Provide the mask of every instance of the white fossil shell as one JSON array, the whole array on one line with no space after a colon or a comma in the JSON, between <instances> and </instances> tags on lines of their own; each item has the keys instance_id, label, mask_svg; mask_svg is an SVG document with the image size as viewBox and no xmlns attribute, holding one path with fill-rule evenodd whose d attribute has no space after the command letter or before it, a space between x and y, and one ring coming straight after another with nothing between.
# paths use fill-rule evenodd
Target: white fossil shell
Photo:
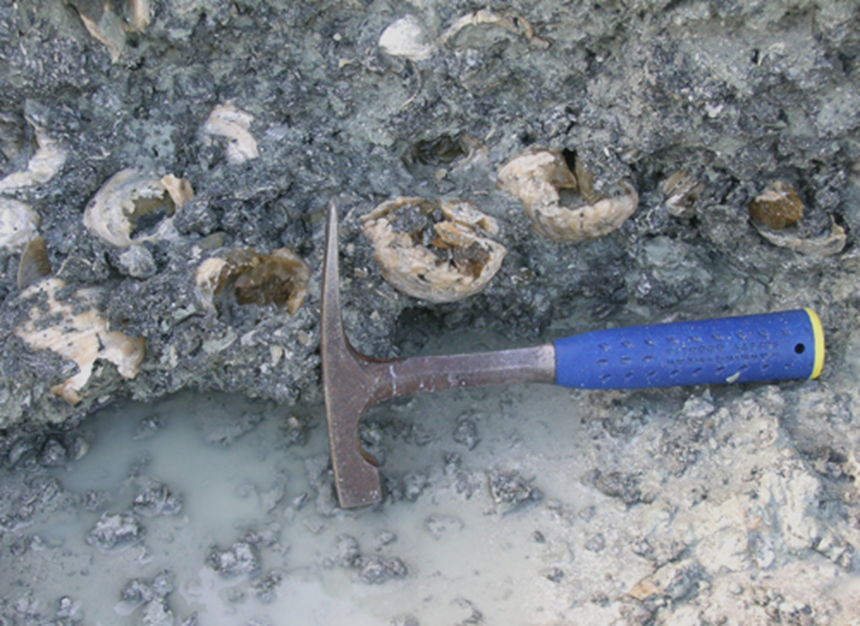
<instances>
[{"instance_id":1,"label":"white fossil shell","mask_svg":"<svg viewBox=\"0 0 860 626\"><path fill-rule=\"evenodd\" d=\"M37 230L40 223L39 215L29 206L21 202L8 198L0 197L0 250L19 252L37 235Z\"/></svg>"},{"instance_id":2,"label":"white fossil shell","mask_svg":"<svg viewBox=\"0 0 860 626\"><path fill-rule=\"evenodd\" d=\"M72 404L77 404L82 398L80 392L90 379L96 359L104 359L115 364L120 375L128 379L134 378L145 355L145 344L143 338L134 339L118 331L110 331L102 314L95 308L96 290L88 289L77 290L71 301L59 301L55 294L65 287L65 282L55 277L49 277L30 287L21 296L26 298L43 293L47 299L47 305L37 304L30 309L29 319L14 329L15 334L33 349L48 349L78 364L79 372L62 383L51 388L53 393Z\"/></svg>"},{"instance_id":3,"label":"white fossil shell","mask_svg":"<svg viewBox=\"0 0 860 626\"><path fill-rule=\"evenodd\" d=\"M417 61L429 58L434 52L436 47L429 38L421 23L411 14L392 23L384 30L379 39L379 47L387 54Z\"/></svg>"},{"instance_id":4,"label":"white fossil shell","mask_svg":"<svg viewBox=\"0 0 860 626\"><path fill-rule=\"evenodd\" d=\"M11 173L0 180L0 193L14 192L25 188L43 184L49 181L59 172L67 157L67 152L60 142L51 138L42 128L30 122L34 129L36 137L37 149L29 161L25 170Z\"/></svg>"},{"instance_id":5,"label":"white fossil shell","mask_svg":"<svg viewBox=\"0 0 860 626\"><path fill-rule=\"evenodd\" d=\"M441 35L440 40L441 44L449 44L456 35L468 27L486 25L501 28L513 34L524 37L530 43L541 48L547 48L549 43L535 35L534 27L523 17L512 13L504 14L487 9L481 9L464 15L459 18Z\"/></svg>"},{"instance_id":6,"label":"white fossil shell","mask_svg":"<svg viewBox=\"0 0 860 626\"><path fill-rule=\"evenodd\" d=\"M128 168L113 175L92 198L86 207L83 220L86 227L94 234L106 242L118 247L127 247L134 243L161 238L172 228L172 218L162 219L156 234L131 238L135 220L144 215L163 210L167 216L172 216L176 210L193 197L193 190L189 182L171 175L158 178L142 173L134 168Z\"/></svg>"},{"instance_id":7,"label":"white fossil shell","mask_svg":"<svg viewBox=\"0 0 860 626\"><path fill-rule=\"evenodd\" d=\"M255 304L262 306L269 304L284 305L292 316L301 307L307 295L306 285L311 275L309 267L295 252L286 248L277 249L265 254L247 248L228 251L223 257L210 257L201 263L195 274L195 282L203 304L211 310L215 310L214 297L230 283L239 304Z\"/></svg>"},{"instance_id":8,"label":"white fossil shell","mask_svg":"<svg viewBox=\"0 0 860 626\"><path fill-rule=\"evenodd\" d=\"M92 37L107 47L113 63L118 61L126 45L126 32L138 32L143 30L149 25L151 18L150 0L127 0L125 8L118 3L102 2L69 2L76 8L85 27Z\"/></svg>"},{"instance_id":9,"label":"white fossil shell","mask_svg":"<svg viewBox=\"0 0 860 626\"><path fill-rule=\"evenodd\" d=\"M362 218L362 232L374 245L374 257L384 278L397 289L416 298L438 303L456 301L478 292L484 288L498 271L506 253L506 247L484 235L496 235L499 229L495 219L478 211L472 204L464 201L430 201L415 197L399 197L381 204Z\"/></svg>"},{"instance_id":10,"label":"white fossil shell","mask_svg":"<svg viewBox=\"0 0 860 626\"><path fill-rule=\"evenodd\" d=\"M638 192L625 180L620 182L621 195L602 198L591 193L585 184L588 175L582 167L579 184L560 153L548 150L529 150L505 162L498 172L498 184L500 188L520 198L535 230L543 236L556 241L579 242L597 238L616 230L638 207ZM560 190L564 188L576 189L581 187L584 203L571 207L562 206Z\"/></svg>"},{"instance_id":11,"label":"white fossil shell","mask_svg":"<svg viewBox=\"0 0 860 626\"><path fill-rule=\"evenodd\" d=\"M683 170L678 170L660 183L659 190L665 195L665 205L668 212L675 217L686 219L693 217L695 213L694 206L706 186Z\"/></svg>"},{"instance_id":12,"label":"white fossil shell","mask_svg":"<svg viewBox=\"0 0 860 626\"><path fill-rule=\"evenodd\" d=\"M250 114L235 108L231 103L219 105L213 110L203 127L204 134L220 136L227 138L227 148L226 152L228 162L232 164L240 164L248 160L257 158L259 154L256 141L249 131L250 125L255 118Z\"/></svg>"},{"instance_id":13,"label":"white fossil shell","mask_svg":"<svg viewBox=\"0 0 860 626\"><path fill-rule=\"evenodd\" d=\"M786 229L775 231L753 220L753 224L761 236L774 245L792 250L806 256L832 256L842 251L847 242L847 236L844 228L833 222L829 234L819 238L802 238Z\"/></svg>"}]
</instances>

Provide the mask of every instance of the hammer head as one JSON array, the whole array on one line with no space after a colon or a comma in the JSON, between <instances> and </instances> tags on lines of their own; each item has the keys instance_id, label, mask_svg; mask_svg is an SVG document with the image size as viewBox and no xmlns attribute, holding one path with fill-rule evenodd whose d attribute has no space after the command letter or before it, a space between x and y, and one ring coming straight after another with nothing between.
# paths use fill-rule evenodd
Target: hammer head
<instances>
[{"instance_id":1,"label":"hammer head","mask_svg":"<svg viewBox=\"0 0 860 626\"><path fill-rule=\"evenodd\" d=\"M375 461L361 447L358 428L360 416L373 402L378 384L374 375L373 360L361 355L350 345L343 328L339 292L338 245L338 219L335 204L329 204L328 212L321 299L321 351L322 377L332 463L339 502L343 508L353 508L379 503L382 498L380 479Z\"/></svg>"}]
</instances>

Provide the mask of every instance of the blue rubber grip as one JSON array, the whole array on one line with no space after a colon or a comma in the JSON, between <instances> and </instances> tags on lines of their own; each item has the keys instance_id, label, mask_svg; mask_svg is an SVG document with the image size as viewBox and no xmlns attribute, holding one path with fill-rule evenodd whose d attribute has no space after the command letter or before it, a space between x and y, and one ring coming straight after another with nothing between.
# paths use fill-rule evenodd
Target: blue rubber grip
<instances>
[{"instance_id":1,"label":"blue rubber grip","mask_svg":"<svg viewBox=\"0 0 860 626\"><path fill-rule=\"evenodd\" d=\"M776 313L601 330L563 338L554 342L556 357L556 384L572 388L595 389L616 389L752 382L815 378L823 367L824 341L820 322L814 311L803 309Z\"/></svg>"}]
</instances>

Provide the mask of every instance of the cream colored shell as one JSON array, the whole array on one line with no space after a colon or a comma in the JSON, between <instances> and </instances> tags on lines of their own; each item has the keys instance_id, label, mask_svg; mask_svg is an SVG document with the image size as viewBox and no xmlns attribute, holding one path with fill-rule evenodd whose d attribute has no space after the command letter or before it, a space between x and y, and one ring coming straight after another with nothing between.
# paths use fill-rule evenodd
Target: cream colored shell
<instances>
[{"instance_id":1,"label":"cream colored shell","mask_svg":"<svg viewBox=\"0 0 860 626\"><path fill-rule=\"evenodd\" d=\"M90 201L86 207L83 220L86 227L95 235L107 243L119 247L127 247L134 243L162 238L172 227L172 218L167 218L162 221L156 234L131 238L135 218L163 206L169 216L193 196L193 189L188 181L171 175L157 178L129 167L114 174L102 187Z\"/></svg>"},{"instance_id":2,"label":"cream colored shell","mask_svg":"<svg viewBox=\"0 0 860 626\"><path fill-rule=\"evenodd\" d=\"M46 183L52 179L60 170L65 162L68 153L59 141L53 139L40 127L28 119L35 132L37 148L35 152L28 162L26 169L9 174L0 180L0 193L14 192L26 188Z\"/></svg>"},{"instance_id":3,"label":"cream colored shell","mask_svg":"<svg viewBox=\"0 0 860 626\"><path fill-rule=\"evenodd\" d=\"M578 166L580 182L578 186L577 177L569 169L562 155L554 151L540 149L527 151L510 159L498 170L498 184L500 188L520 198L536 232L551 240L565 242L579 242L598 238L615 230L634 213L638 205L638 192L625 180L620 182L621 195L610 197L600 197L590 191L590 175ZM580 189L583 203L570 208L562 205L560 192L562 188Z\"/></svg>"},{"instance_id":4,"label":"cream colored shell","mask_svg":"<svg viewBox=\"0 0 860 626\"><path fill-rule=\"evenodd\" d=\"M436 303L456 301L477 293L484 288L498 271L506 254L506 247L485 235L498 235L499 229L496 220L476 209L471 203L463 201L431 201L416 197L398 197L381 204L362 218L362 232L374 245L374 257L384 278L397 289L413 297ZM433 241L416 240L411 232L397 232L398 211L417 210L433 222L432 214L442 217L432 225Z\"/></svg>"},{"instance_id":5,"label":"cream colored shell","mask_svg":"<svg viewBox=\"0 0 860 626\"><path fill-rule=\"evenodd\" d=\"M659 186L659 190L664 194L666 209L671 215L678 218L687 219L694 217L695 213L694 205L705 188L704 184L683 170L677 170L670 176L662 181Z\"/></svg>"},{"instance_id":6,"label":"cream colored shell","mask_svg":"<svg viewBox=\"0 0 860 626\"><path fill-rule=\"evenodd\" d=\"M436 46L418 19L410 14L390 24L382 33L378 42L379 47L387 54L405 58L415 61L427 59L434 53Z\"/></svg>"},{"instance_id":7,"label":"cream colored shell","mask_svg":"<svg viewBox=\"0 0 860 626\"><path fill-rule=\"evenodd\" d=\"M97 359L103 359L115 364L120 375L131 380L138 374L140 365L145 355L145 344L143 338L134 339L121 332L108 330L106 320L95 307L98 291L93 289L78 290L70 301L56 299L56 294L65 287L65 281L51 276L28 288L21 296L26 298L44 293L48 305L36 304L30 309L29 319L13 330L32 349L48 349L77 364L79 372L62 383L52 387L51 391L71 404L77 404L82 398L80 392L90 379Z\"/></svg>"},{"instance_id":8,"label":"cream colored shell","mask_svg":"<svg viewBox=\"0 0 860 626\"><path fill-rule=\"evenodd\" d=\"M40 221L38 214L29 206L16 200L0 197L0 250L19 252L37 235L37 231Z\"/></svg>"},{"instance_id":9,"label":"cream colored shell","mask_svg":"<svg viewBox=\"0 0 860 626\"><path fill-rule=\"evenodd\" d=\"M831 224L831 230L826 236L818 238L802 238L786 229L775 231L762 224L752 221L752 223L761 236L773 245L789 249L806 256L832 256L842 251L847 243L847 235L844 229L835 222Z\"/></svg>"},{"instance_id":10,"label":"cream colored shell","mask_svg":"<svg viewBox=\"0 0 860 626\"><path fill-rule=\"evenodd\" d=\"M227 139L226 157L230 164L239 164L259 156L257 141L249 131L250 126L254 119L252 115L238 109L232 104L228 103L215 107L203 127L203 132L207 135L221 136Z\"/></svg>"}]
</instances>

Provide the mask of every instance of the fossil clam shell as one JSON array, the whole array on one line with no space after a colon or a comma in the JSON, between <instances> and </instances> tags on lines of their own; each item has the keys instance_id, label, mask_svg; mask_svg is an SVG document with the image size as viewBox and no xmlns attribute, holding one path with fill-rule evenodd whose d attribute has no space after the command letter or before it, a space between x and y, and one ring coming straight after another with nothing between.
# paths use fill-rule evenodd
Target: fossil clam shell
<instances>
[{"instance_id":1,"label":"fossil clam shell","mask_svg":"<svg viewBox=\"0 0 860 626\"><path fill-rule=\"evenodd\" d=\"M803 216L804 206L792 185L777 179L765 191L755 197L748 205L749 215L755 221L766 226L775 231L780 230L800 220Z\"/></svg>"},{"instance_id":2,"label":"fossil clam shell","mask_svg":"<svg viewBox=\"0 0 860 626\"><path fill-rule=\"evenodd\" d=\"M498 184L500 188L520 198L536 232L549 239L562 242L581 242L597 238L616 230L638 207L638 193L627 181L619 181L620 195L603 198L591 190L591 175L578 161L575 173L571 172L561 154L552 150L538 149L524 152L507 161L498 171ZM578 190L581 201L572 207L563 206L560 192L563 188Z\"/></svg>"},{"instance_id":3,"label":"fossil clam shell","mask_svg":"<svg viewBox=\"0 0 860 626\"><path fill-rule=\"evenodd\" d=\"M227 140L226 155L229 163L235 165L257 158L259 154L256 140L249 131L250 126L254 119L253 115L238 109L232 104L228 102L213 109L203 127L203 131L206 135L223 137Z\"/></svg>"},{"instance_id":4,"label":"fossil clam shell","mask_svg":"<svg viewBox=\"0 0 860 626\"><path fill-rule=\"evenodd\" d=\"M201 297L207 308L214 309L214 297L223 291L228 285L232 286L238 304L255 304L262 306L272 303L278 306L285 305L292 316L301 306L307 295L306 287L311 275L309 268L297 254L286 248L276 249L265 255L249 248L237 250L231 250L222 257L211 257L203 261L196 271L195 282Z\"/></svg>"},{"instance_id":5,"label":"fossil clam shell","mask_svg":"<svg viewBox=\"0 0 860 626\"><path fill-rule=\"evenodd\" d=\"M432 201L417 197L399 197L382 203L362 218L362 234L374 245L374 257L384 278L398 290L413 297L436 303L450 302L462 299L481 291L499 270L507 251L503 245L491 239L486 235L497 235L500 229L495 219L479 211L469 202L457 200L449 201Z\"/></svg>"},{"instance_id":6,"label":"fossil clam shell","mask_svg":"<svg viewBox=\"0 0 860 626\"><path fill-rule=\"evenodd\" d=\"M775 231L754 221L753 223L760 235L773 245L789 249L806 256L834 256L843 250L847 242L847 234L841 226L832 221L829 233L822 237L805 238L785 230Z\"/></svg>"},{"instance_id":7,"label":"fossil clam shell","mask_svg":"<svg viewBox=\"0 0 860 626\"><path fill-rule=\"evenodd\" d=\"M791 184L777 179L747 205L752 224L761 236L773 245L791 250L806 256L832 256L842 251L847 242L847 235L844 229L830 217L830 227L828 233L815 236L808 236L807 229L803 228L804 204Z\"/></svg>"},{"instance_id":8,"label":"fossil clam shell","mask_svg":"<svg viewBox=\"0 0 860 626\"><path fill-rule=\"evenodd\" d=\"M86 207L83 220L86 227L103 241L118 247L127 247L133 244L161 238L172 226L172 214L193 196L193 190L189 182L169 174L159 179L129 167L114 174L102 187L90 201ZM160 212L164 213L155 234L132 237L137 219L145 216L156 215Z\"/></svg>"},{"instance_id":9,"label":"fossil clam shell","mask_svg":"<svg viewBox=\"0 0 860 626\"><path fill-rule=\"evenodd\" d=\"M44 129L34 123L28 118L28 122L33 127L36 139L36 151L28 161L26 169L9 174L0 180L0 193L14 192L25 188L43 184L49 181L59 172L66 160L68 153L60 142L50 137Z\"/></svg>"},{"instance_id":10,"label":"fossil clam shell","mask_svg":"<svg viewBox=\"0 0 860 626\"><path fill-rule=\"evenodd\" d=\"M143 338L132 338L119 331L109 331L105 318L95 306L99 290L91 289L79 289L70 300L59 300L55 295L67 285L64 281L56 277L49 277L27 288L21 297L27 298L44 293L46 304L36 304L29 310L29 319L14 329L14 333L34 350L45 349L53 351L65 359L74 361L79 369L78 373L60 384L51 387L51 392L72 404L77 404L82 398L81 391L90 379L97 359L102 359L112 362L121 376L130 380L136 376L145 354L145 343Z\"/></svg>"},{"instance_id":11,"label":"fossil clam shell","mask_svg":"<svg viewBox=\"0 0 860 626\"><path fill-rule=\"evenodd\" d=\"M660 183L659 189L664 195L665 199L664 203L668 213L676 218L688 219L695 216L694 205L705 188L704 184L683 170L678 170Z\"/></svg>"},{"instance_id":12,"label":"fossil clam shell","mask_svg":"<svg viewBox=\"0 0 860 626\"><path fill-rule=\"evenodd\" d=\"M38 213L28 205L18 201L0 196L0 250L4 250L16 252L20 251L36 236L40 220Z\"/></svg>"},{"instance_id":13,"label":"fossil clam shell","mask_svg":"<svg viewBox=\"0 0 860 626\"><path fill-rule=\"evenodd\" d=\"M378 41L379 46L386 54L405 58L415 61L427 59L435 52L436 46L418 19L410 14L390 24L382 33Z\"/></svg>"}]
</instances>

